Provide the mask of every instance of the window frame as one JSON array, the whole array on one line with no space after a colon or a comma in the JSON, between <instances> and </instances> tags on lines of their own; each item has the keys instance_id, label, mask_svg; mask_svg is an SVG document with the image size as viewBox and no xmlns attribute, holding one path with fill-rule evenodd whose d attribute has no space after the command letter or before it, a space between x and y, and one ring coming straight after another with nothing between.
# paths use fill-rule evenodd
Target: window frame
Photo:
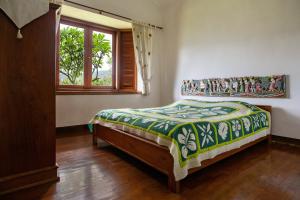
<instances>
[{"instance_id":1,"label":"window frame","mask_svg":"<svg viewBox=\"0 0 300 200\"><path fill-rule=\"evenodd\" d=\"M117 73L119 65L119 49L120 49L118 40L119 38L120 30L114 28L108 27L90 22L80 20L64 16L62 16L58 29L60 31L60 23L85 29L84 30L84 72L83 74L84 78L83 85L60 85L60 81L59 76L60 75L59 68L59 63L60 33L59 31L57 35L56 50L56 94L60 95L73 94L135 94L140 93L136 89L131 91L122 91L118 89L118 85L117 80L119 76ZM95 31L111 34L112 36L112 86L92 86L92 57L91 53L92 47L92 32Z\"/></svg>"}]
</instances>

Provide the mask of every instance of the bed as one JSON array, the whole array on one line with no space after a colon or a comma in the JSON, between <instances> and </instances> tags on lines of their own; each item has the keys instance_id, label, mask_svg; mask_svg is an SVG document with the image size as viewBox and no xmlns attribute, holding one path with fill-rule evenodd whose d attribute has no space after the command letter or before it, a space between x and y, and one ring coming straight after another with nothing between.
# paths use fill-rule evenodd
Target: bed
<instances>
[{"instance_id":1,"label":"bed","mask_svg":"<svg viewBox=\"0 0 300 200\"><path fill-rule=\"evenodd\" d=\"M181 100L167 106L154 108L134 109L111 109L99 111L90 123L93 125L93 144L104 141L144 162L160 171L168 176L168 186L171 191L176 192L180 192L180 181L188 175L264 140L271 141L271 106L262 106L249 104L245 102L236 101L209 102L194 100Z\"/></svg>"}]
</instances>

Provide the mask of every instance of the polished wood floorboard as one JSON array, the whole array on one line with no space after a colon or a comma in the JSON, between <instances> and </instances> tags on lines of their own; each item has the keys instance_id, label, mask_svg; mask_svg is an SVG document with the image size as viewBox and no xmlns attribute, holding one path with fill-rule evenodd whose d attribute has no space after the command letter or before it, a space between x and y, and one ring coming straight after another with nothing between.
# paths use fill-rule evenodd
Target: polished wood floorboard
<instances>
[{"instance_id":1,"label":"polished wood floorboard","mask_svg":"<svg viewBox=\"0 0 300 200\"><path fill-rule=\"evenodd\" d=\"M167 186L167 177L159 172L118 150L112 147L108 147L99 149L93 146L91 135L86 134L74 134L67 137L62 136L57 138L57 162L59 165L60 182L53 185L43 195L42 199L61 199L65 200L72 199L76 200L91 199L110 199L133 200L146 199L165 200L170 199L174 200L179 199L199 199L234 200L238 199L247 200L261 199L269 200L300 199L300 148L279 144L274 144L270 147L264 142L198 172L194 174L182 181L180 194L174 194L168 191Z\"/></svg>"}]
</instances>

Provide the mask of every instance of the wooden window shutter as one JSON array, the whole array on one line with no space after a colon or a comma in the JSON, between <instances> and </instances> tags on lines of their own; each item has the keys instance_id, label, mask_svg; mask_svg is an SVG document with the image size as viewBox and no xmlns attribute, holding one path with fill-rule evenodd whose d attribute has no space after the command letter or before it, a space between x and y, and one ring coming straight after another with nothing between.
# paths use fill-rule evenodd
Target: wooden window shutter
<instances>
[{"instance_id":1,"label":"wooden window shutter","mask_svg":"<svg viewBox=\"0 0 300 200\"><path fill-rule=\"evenodd\" d=\"M130 30L121 30L119 36L120 38L119 43L120 41L119 49L120 47L119 53L120 57L119 70L119 88L120 90L131 91L136 91L137 87L137 69L135 61L134 49L132 31Z\"/></svg>"}]
</instances>

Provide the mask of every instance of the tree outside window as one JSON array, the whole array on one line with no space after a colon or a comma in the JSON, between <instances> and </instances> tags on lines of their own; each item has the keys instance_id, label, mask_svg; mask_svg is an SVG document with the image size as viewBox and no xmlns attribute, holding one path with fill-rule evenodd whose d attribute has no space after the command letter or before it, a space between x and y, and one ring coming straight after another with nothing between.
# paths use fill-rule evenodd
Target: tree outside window
<instances>
[{"instance_id":1,"label":"tree outside window","mask_svg":"<svg viewBox=\"0 0 300 200\"><path fill-rule=\"evenodd\" d=\"M60 24L60 29L59 56L59 85L74 86L82 86L86 85L84 80L87 75L92 77L91 83L87 83L92 86L112 86L112 69L113 71L112 62L113 57L112 52L112 44L113 38L112 34L105 33L97 31L89 31L85 33L86 29L79 27L64 24ZM91 33L91 45L86 45L89 44L85 39L90 37L85 37L85 34ZM91 62L86 62L84 61L91 58ZM91 55L87 55L86 52L91 52ZM87 66L87 63L91 63L92 66ZM87 69L90 67L91 71ZM87 74L89 72L92 74Z\"/></svg>"}]
</instances>

